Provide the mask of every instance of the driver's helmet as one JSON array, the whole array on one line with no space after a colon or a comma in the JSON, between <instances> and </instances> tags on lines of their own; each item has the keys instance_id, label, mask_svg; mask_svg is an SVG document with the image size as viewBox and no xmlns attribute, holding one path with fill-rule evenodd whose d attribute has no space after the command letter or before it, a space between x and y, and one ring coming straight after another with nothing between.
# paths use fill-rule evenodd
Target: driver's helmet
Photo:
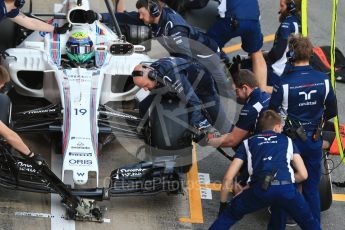
<instances>
[{"instance_id":1,"label":"driver's helmet","mask_svg":"<svg viewBox=\"0 0 345 230\"><path fill-rule=\"evenodd\" d=\"M66 50L68 58L72 61L77 63L78 64L82 64L90 61L94 55L93 44L93 43L89 36L84 32L74 32L69 38L66 45Z\"/></svg>"}]
</instances>

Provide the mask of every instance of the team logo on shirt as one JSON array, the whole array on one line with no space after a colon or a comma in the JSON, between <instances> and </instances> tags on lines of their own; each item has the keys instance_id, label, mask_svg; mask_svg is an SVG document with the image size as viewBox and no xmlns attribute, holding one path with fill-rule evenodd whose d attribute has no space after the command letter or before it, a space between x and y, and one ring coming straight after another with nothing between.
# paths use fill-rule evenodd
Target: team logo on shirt
<instances>
[{"instance_id":1,"label":"team logo on shirt","mask_svg":"<svg viewBox=\"0 0 345 230\"><path fill-rule=\"evenodd\" d=\"M312 90L308 93L304 92L299 92L299 95L303 95L306 101L307 100L311 100L311 95L318 92L316 91L318 90Z\"/></svg>"},{"instance_id":2,"label":"team logo on shirt","mask_svg":"<svg viewBox=\"0 0 345 230\"><path fill-rule=\"evenodd\" d=\"M299 95L304 97L304 100L307 102L299 103L299 106L308 106L317 104L317 103L316 99L315 101L308 101L311 100L312 94L318 93L317 92L317 90L312 90L308 93L303 91L298 93L300 94Z\"/></svg>"},{"instance_id":3,"label":"team logo on shirt","mask_svg":"<svg viewBox=\"0 0 345 230\"><path fill-rule=\"evenodd\" d=\"M277 143L277 139L276 141L277 136L272 136L268 137L258 136L257 138L261 140L260 144L259 142L258 145L267 144Z\"/></svg>"}]
</instances>

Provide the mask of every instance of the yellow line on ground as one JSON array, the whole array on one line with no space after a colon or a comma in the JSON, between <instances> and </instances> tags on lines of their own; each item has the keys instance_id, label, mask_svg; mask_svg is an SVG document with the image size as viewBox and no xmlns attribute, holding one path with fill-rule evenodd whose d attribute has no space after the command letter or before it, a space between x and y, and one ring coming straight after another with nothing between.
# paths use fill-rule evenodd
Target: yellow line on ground
<instances>
[{"instance_id":1,"label":"yellow line on ground","mask_svg":"<svg viewBox=\"0 0 345 230\"><path fill-rule=\"evenodd\" d=\"M333 201L340 201L345 202L345 194L332 194L333 198Z\"/></svg>"},{"instance_id":2,"label":"yellow line on ground","mask_svg":"<svg viewBox=\"0 0 345 230\"><path fill-rule=\"evenodd\" d=\"M213 191L220 191L221 189L221 184L212 183L210 184L200 184L201 188L207 188L212 190Z\"/></svg>"},{"instance_id":3,"label":"yellow line on ground","mask_svg":"<svg viewBox=\"0 0 345 230\"><path fill-rule=\"evenodd\" d=\"M223 48L223 52L228 53L234 52L239 50L241 49L241 45L243 44L240 43L238 44L226 47ZM264 43L266 42L270 42L274 40L275 36L275 34L271 34L264 37Z\"/></svg>"},{"instance_id":4,"label":"yellow line on ground","mask_svg":"<svg viewBox=\"0 0 345 230\"><path fill-rule=\"evenodd\" d=\"M200 184L199 185L198 169L196 153L196 146L194 143L193 145L192 162L192 166L190 170L187 174L187 184L189 196L190 217L188 218L180 218L179 221L181 222L196 223L200 223L200 224L204 223L203 218L201 199Z\"/></svg>"}]
</instances>

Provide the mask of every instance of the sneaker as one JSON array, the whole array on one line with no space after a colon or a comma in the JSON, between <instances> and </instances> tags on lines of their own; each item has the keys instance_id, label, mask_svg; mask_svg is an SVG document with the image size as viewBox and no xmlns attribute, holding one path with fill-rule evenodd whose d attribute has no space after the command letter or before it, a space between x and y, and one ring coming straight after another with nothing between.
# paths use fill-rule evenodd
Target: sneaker
<instances>
[{"instance_id":1,"label":"sneaker","mask_svg":"<svg viewBox=\"0 0 345 230\"><path fill-rule=\"evenodd\" d=\"M286 221L286 226L288 226L292 227L297 226L297 224L294 219L293 219L289 216L287 216Z\"/></svg>"}]
</instances>

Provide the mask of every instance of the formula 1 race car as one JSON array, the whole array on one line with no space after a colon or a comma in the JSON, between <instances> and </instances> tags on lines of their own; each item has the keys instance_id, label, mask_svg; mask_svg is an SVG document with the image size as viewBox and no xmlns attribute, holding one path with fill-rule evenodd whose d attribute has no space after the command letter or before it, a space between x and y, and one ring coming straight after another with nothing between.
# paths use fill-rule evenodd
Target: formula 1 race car
<instances>
[{"instance_id":1,"label":"formula 1 race car","mask_svg":"<svg viewBox=\"0 0 345 230\"><path fill-rule=\"evenodd\" d=\"M14 88L8 94L12 102L7 97L0 100L1 112L2 120L19 133L47 133L56 143L56 150L63 155L63 160L61 180L51 172L47 165L36 165L15 154L11 154L11 150L3 140L0 147L0 185L8 188L43 193L59 193L63 198L63 202L67 208L69 218L79 220L102 219L102 210L91 205L86 205L82 198L101 200L115 196L132 195L149 195L161 192L181 193L181 174L187 172L191 166L192 138L188 123L188 110L182 102L167 95L159 95L141 117L138 112L137 99L147 95L132 83L131 72L138 63L154 61L145 54L145 46L129 44L122 34L108 0L105 3L113 20L114 31L99 21L95 12L91 11L89 1L85 0L69 0L55 6L56 11L52 16L51 24L58 26L68 22L72 29L64 34L34 32L28 36L16 34L14 38L23 37L23 41L15 48L7 49L2 56L2 63L9 71ZM109 187L99 189L99 164L98 157L103 147L118 136L145 140L145 152L150 160L122 167L111 172ZM82 185L83 189L71 189L63 182L72 181L76 185ZM96 186L90 187L89 178L90 173L96 174ZM91 13L95 17L93 21L88 20ZM123 105L133 105L129 109Z\"/></svg>"}]
</instances>

